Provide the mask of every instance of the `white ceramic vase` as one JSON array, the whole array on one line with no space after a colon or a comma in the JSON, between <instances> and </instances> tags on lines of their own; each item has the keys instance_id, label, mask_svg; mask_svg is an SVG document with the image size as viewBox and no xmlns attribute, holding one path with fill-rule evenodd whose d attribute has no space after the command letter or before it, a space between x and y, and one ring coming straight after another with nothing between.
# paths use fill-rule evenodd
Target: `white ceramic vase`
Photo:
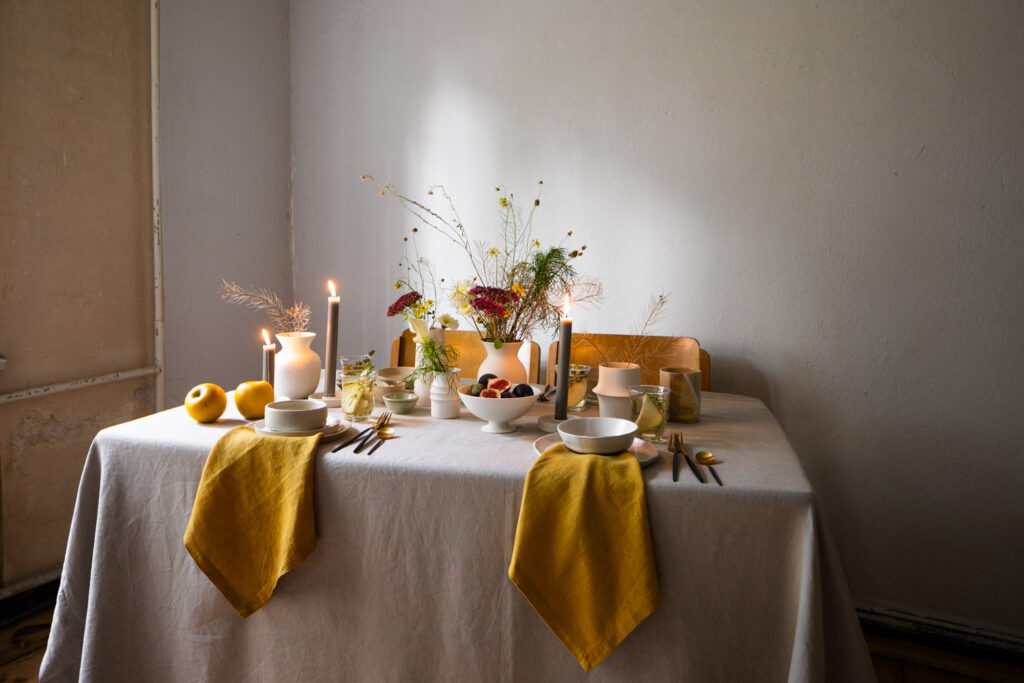
<instances>
[{"instance_id":1,"label":"white ceramic vase","mask_svg":"<svg viewBox=\"0 0 1024 683\"><path fill-rule=\"evenodd\" d=\"M413 392L418 396L417 407L429 407L431 402L430 394L433 376L432 373L417 377L414 383ZM445 330L442 328L430 328L428 333L431 339L440 344L445 344ZM417 339L415 356L416 367L420 367L422 363L422 356L423 352L421 344ZM419 333L410 320L410 328L415 334Z\"/></svg>"},{"instance_id":2,"label":"white ceramic vase","mask_svg":"<svg viewBox=\"0 0 1024 683\"><path fill-rule=\"evenodd\" d=\"M459 417L460 401L457 393L460 369L455 369L448 373L440 374L434 374L430 387L430 408L432 417L442 419L451 419Z\"/></svg>"},{"instance_id":3,"label":"white ceramic vase","mask_svg":"<svg viewBox=\"0 0 1024 683\"><path fill-rule=\"evenodd\" d=\"M312 332L288 332L275 335L283 349L275 355L274 390L276 398L304 399L316 391L321 376L321 358L309 347L316 335Z\"/></svg>"},{"instance_id":4,"label":"white ceramic vase","mask_svg":"<svg viewBox=\"0 0 1024 683\"><path fill-rule=\"evenodd\" d=\"M631 402L628 387L641 384L641 367L634 363L617 362L601 363L599 367L598 383L593 390L599 401L599 413L601 417L613 417L630 420Z\"/></svg>"},{"instance_id":5,"label":"white ceramic vase","mask_svg":"<svg viewBox=\"0 0 1024 683\"><path fill-rule=\"evenodd\" d=\"M523 344L521 341L505 342L499 348L495 348L494 342L482 342L488 354L478 369L478 377L488 373L493 373L496 377L508 379L513 386L527 382L527 372L518 356L519 351Z\"/></svg>"}]
</instances>

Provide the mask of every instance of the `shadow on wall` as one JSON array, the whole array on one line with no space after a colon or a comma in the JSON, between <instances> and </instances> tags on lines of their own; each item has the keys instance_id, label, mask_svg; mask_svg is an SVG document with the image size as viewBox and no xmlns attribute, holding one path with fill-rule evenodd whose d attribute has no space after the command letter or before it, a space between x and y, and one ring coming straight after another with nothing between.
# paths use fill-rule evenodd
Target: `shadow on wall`
<instances>
[{"instance_id":1,"label":"shadow on wall","mask_svg":"<svg viewBox=\"0 0 1024 683\"><path fill-rule=\"evenodd\" d=\"M771 411L772 407L770 386L766 375L749 360L741 357L732 356L712 355L711 392L734 393L752 396L761 400Z\"/></svg>"}]
</instances>

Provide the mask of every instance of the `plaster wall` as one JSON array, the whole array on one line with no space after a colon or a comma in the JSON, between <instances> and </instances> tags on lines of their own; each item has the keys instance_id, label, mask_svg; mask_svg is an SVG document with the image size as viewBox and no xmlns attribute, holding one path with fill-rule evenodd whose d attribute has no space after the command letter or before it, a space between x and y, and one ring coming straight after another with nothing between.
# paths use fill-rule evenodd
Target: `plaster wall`
<instances>
[{"instance_id":1,"label":"plaster wall","mask_svg":"<svg viewBox=\"0 0 1024 683\"><path fill-rule=\"evenodd\" d=\"M180 405L191 386L211 381L229 390L246 380L259 379L261 368L260 328L270 327L264 314L221 301L217 291L222 279L275 291L285 302L292 298L289 157L288 10L286 0L207 2L199 0L166 0L160 3L161 153L160 161L164 251L166 342L166 405Z\"/></svg>"},{"instance_id":2,"label":"plaster wall","mask_svg":"<svg viewBox=\"0 0 1024 683\"><path fill-rule=\"evenodd\" d=\"M1019 540L1024 511L1024 448L1022 339L1024 175L1024 4L1006 1L727 2L650 0L631 4L527 1L514 3L298 0L290 6L291 127L296 296L320 303L328 276L341 282L343 347L384 349L402 325L385 317L411 217L358 178L368 172L420 198L430 184L445 183L475 239L494 240L498 234L495 185L506 184L525 200L545 181L537 234L544 243L558 242L568 229L589 246L580 268L605 283L603 307L574 314L579 326L594 332L630 332L651 295L671 293L667 316L654 333L696 336L712 355L712 390L757 395L778 415L815 487L859 605L899 609L1024 637L1024 592L1015 589L1024 570ZM465 261L448 244L420 232L422 251L448 279L466 276Z\"/></svg>"},{"instance_id":3,"label":"plaster wall","mask_svg":"<svg viewBox=\"0 0 1024 683\"><path fill-rule=\"evenodd\" d=\"M42 387L154 365L151 190L150 27L148 4L125 0L80 3L55 0L43 3L0 3L0 355L9 361L0 372L0 395L21 395ZM91 439L100 428L153 411L154 378L146 377L0 403L0 593L54 578L61 565L81 470Z\"/></svg>"}]
</instances>

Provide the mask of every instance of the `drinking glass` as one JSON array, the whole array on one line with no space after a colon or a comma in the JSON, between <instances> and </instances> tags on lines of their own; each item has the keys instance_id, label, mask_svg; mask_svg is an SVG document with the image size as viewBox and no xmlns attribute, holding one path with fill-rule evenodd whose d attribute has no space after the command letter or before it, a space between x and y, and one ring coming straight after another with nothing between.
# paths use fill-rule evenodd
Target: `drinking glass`
<instances>
[{"instance_id":1,"label":"drinking glass","mask_svg":"<svg viewBox=\"0 0 1024 683\"><path fill-rule=\"evenodd\" d=\"M567 404L568 410L579 412L584 410L586 406L586 396L589 388L588 380L591 367L586 365L570 364L569 369L569 380L567 398ZM556 372L556 383L561 380L557 376L557 369Z\"/></svg>"},{"instance_id":2,"label":"drinking glass","mask_svg":"<svg viewBox=\"0 0 1024 683\"><path fill-rule=\"evenodd\" d=\"M343 374L355 374L372 368L372 360L369 354L362 353L360 354L346 354L338 356L337 368L339 377Z\"/></svg>"},{"instance_id":3,"label":"drinking glass","mask_svg":"<svg viewBox=\"0 0 1024 683\"><path fill-rule=\"evenodd\" d=\"M373 409L374 397L374 388L377 376L375 371L362 371L353 369L349 371L339 370L337 383L340 391L342 412L345 419L356 422L363 422L368 420Z\"/></svg>"},{"instance_id":4,"label":"drinking glass","mask_svg":"<svg viewBox=\"0 0 1024 683\"><path fill-rule=\"evenodd\" d=\"M638 429L637 437L653 443L660 443L664 441L664 433L666 422L666 414L668 399L670 392L668 388L655 385L634 385L628 387L631 403L631 419L637 423Z\"/></svg>"}]
</instances>

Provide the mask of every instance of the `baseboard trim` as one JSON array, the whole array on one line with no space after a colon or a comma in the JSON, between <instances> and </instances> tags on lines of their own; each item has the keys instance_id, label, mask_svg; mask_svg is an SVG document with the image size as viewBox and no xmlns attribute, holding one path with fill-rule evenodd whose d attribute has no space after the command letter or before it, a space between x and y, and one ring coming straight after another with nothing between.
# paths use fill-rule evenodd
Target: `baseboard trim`
<instances>
[{"instance_id":1,"label":"baseboard trim","mask_svg":"<svg viewBox=\"0 0 1024 683\"><path fill-rule=\"evenodd\" d=\"M856 607L859 620L866 626L874 626L915 637L956 644L962 647L981 648L1002 653L1015 658L1024 658L1024 636L987 629L983 627L968 625L944 619L920 615L905 610L877 607Z\"/></svg>"}]
</instances>

